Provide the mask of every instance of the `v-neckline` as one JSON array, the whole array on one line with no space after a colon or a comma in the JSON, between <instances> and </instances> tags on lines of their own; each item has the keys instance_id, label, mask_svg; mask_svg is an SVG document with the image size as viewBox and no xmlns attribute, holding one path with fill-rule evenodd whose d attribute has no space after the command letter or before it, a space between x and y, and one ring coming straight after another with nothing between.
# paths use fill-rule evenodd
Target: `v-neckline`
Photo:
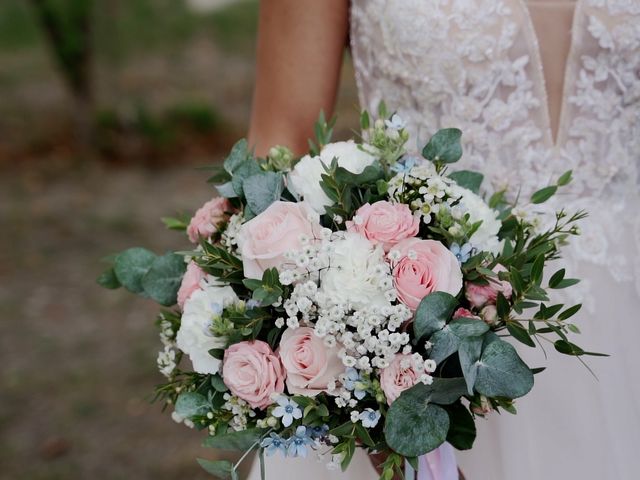
<instances>
[{"instance_id":1,"label":"v-neckline","mask_svg":"<svg viewBox=\"0 0 640 480\"><path fill-rule=\"evenodd\" d=\"M530 7L527 0L518 0L520 7L525 18L526 27L529 31L529 36L532 41L531 52L537 65L536 72L540 77L543 98L542 99L543 116L546 123L545 128L545 134L548 145L555 150L564 144L564 134L566 118L567 103L570 85L570 73L574 60L577 44L576 38L577 32L577 22L582 12L582 0L575 0L572 14L569 51L565 62L561 101L559 117L556 131L552 131L552 126L549 103L549 98L544 65L537 31L533 22Z\"/></svg>"}]
</instances>

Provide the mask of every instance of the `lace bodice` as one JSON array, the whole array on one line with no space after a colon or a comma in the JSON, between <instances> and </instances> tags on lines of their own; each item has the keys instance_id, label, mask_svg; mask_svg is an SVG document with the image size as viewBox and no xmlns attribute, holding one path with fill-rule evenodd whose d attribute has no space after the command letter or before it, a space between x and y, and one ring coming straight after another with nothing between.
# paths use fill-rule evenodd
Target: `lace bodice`
<instances>
[{"instance_id":1,"label":"lace bodice","mask_svg":"<svg viewBox=\"0 0 640 480\"><path fill-rule=\"evenodd\" d=\"M361 105L373 111L382 99L406 120L420 145L439 128L455 126L463 131L464 157L457 167L482 171L492 188L520 188L522 199L571 168L575 179L550 208L587 209L591 218L583 223L583 234L574 244L569 260L605 266L616 281L635 281L640 292L640 221L636 212L640 203L640 0L577 0L574 13L571 46L567 62L557 140L552 136L540 50L525 0L352 0L351 40Z\"/></svg>"}]
</instances>

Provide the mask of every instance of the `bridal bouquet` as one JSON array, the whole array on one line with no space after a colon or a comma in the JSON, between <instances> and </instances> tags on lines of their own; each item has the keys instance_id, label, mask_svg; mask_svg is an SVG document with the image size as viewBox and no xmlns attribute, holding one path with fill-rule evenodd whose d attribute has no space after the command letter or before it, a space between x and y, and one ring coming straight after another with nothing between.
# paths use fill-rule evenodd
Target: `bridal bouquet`
<instances>
[{"instance_id":1,"label":"bridal bouquet","mask_svg":"<svg viewBox=\"0 0 640 480\"><path fill-rule=\"evenodd\" d=\"M192 249L159 256L143 248L132 248L112 257L113 264L98 280L105 288L123 287L166 306L157 321L163 346L156 363L167 381L157 388L157 396L170 407L174 420L207 432L206 446L272 455L303 457L315 452L326 455L329 467L347 468L357 447L382 454L381 478L389 480L408 463L416 469L431 468L422 456L446 444L469 450L476 436L474 419L495 410L515 413L514 400L530 392L538 369L526 365L512 344L514 340L533 348L547 342L561 353L578 356L590 354L569 340L570 333L579 331L569 320L581 306L556 304L549 299L548 289L562 289L578 283L561 269L548 276L546 269L568 237L579 234L576 223L585 213L549 212L540 206L572 179L569 171L522 202L514 202L514 192L496 191L487 201L481 194L482 174L451 168L462 156L459 129L438 130L418 156L407 152L408 134L400 118L381 109L375 121L366 112L361 115L362 138L331 144L332 123L320 118L309 154L297 160L286 147L273 147L266 158L255 158L244 139L234 146L219 172L210 179L220 194L201 207L190 220L164 219L169 228L186 231ZM237 478L237 462L198 460L208 472L222 478Z\"/></svg>"}]
</instances>

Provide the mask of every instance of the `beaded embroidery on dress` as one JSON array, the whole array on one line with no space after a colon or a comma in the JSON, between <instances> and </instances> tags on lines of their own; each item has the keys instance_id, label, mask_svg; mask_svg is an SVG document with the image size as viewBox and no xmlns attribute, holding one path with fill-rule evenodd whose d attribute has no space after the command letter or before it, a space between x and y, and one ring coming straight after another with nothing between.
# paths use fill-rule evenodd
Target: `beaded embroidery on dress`
<instances>
[{"instance_id":1,"label":"beaded embroidery on dress","mask_svg":"<svg viewBox=\"0 0 640 480\"><path fill-rule=\"evenodd\" d=\"M568 263L592 262L606 267L616 281L640 279L640 221L634 211L640 204L638 189L640 182L640 1L628 0L578 0L574 15L572 44L566 68L564 96L557 141L553 142L539 48L526 4L520 0L353 0L351 16L351 34L355 68L362 107L374 110L381 99L407 120L417 138L425 139L439 128L454 126L462 129L465 154L459 167L483 171L495 190L507 183L521 186L524 197L571 168L575 179L552 206L589 210L590 219L583 223L583 235L574 244ZM634 281L640 293L640 280Z\"/></svg>"}]
</instances>

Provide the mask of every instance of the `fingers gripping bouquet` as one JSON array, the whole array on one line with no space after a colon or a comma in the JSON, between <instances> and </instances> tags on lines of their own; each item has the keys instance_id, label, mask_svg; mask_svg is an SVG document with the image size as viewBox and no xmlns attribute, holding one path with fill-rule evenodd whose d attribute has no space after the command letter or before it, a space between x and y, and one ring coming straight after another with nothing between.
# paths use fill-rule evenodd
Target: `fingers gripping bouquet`
<instances>
[{"instance_id":1,"label":"fingers gripping bouquet","mask_svg":"<svg viewBox=\"0 0 640 480\"><path fill-rule=\"evenodd\" d=\"M119 253L99 281L111 289L120 286L170 307L157 318L164 347L158 357L158 367L168 381L157 388L157 396L173 409L173 419L209 433L204 444L213 447L296 457L325 453L330 467L347 468L357 446L386 456L380 467L383 479L391 479L407 462L415 468L425 468L417 458L447 443L459 449L471 449L475 436L474 418L498 409L515 413L514 400L532 390L535 370L524 363L512 345L513 340L534 347L548 341L561 353L580 356L588 353L567 339L577 328L567 321L581 307L551 303L546 290L565 288L578 282L559 270L549 277L544 270L568 237L579 233L575 224L585 213L558 212L550 218L537 215L536 208L570 180L570 171L534 194L524 206L513 203L509 192L495 192L487 202L480 194L482 174L450 168L462 155L459 129L437 131L418 156L406 152L408 134L397 114L390 119L382 106L374 123L366 112L361 116L362 139L330 143L331 125L320 118L310 153L298 160L285 147L274 147L266 158L255 158L243 140L235 144L222 169L212 180L221 195L202 206L189 222L165 218L168 227L185 230L194 247L191 251L158 256L140 247ZM237 463L199 460L206 470L220 477L237 477Z\"/></svg>"}]
</instances>

